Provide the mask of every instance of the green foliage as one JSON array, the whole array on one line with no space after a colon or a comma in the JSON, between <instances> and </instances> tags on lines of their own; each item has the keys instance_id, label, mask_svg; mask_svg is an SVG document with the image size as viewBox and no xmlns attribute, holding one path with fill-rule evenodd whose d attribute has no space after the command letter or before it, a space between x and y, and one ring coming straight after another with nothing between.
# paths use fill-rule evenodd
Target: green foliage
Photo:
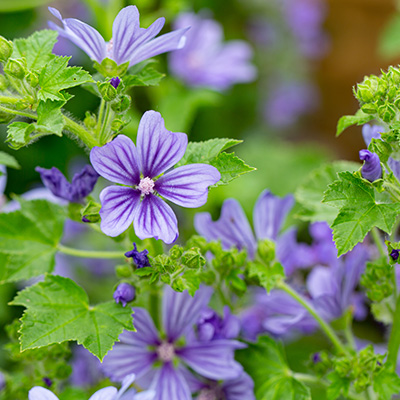
<instances>
[{"instance_id":1,"label":"green foliage","mask_svg":"<svg viewBox=\"0 0 400 400\"><path fill-rule=\"evenodd\" d=\"M71 57L55 57L49 61L42 70L39 76L39 81L40 89L38 92L39 99L44 101L48 100L56 100L65 101L66 97L61 91L65 89L77 86L87 82L91 82L93 81L89 73L78 67L68 67L68 62Z\"/></svg>"},{"instance_id":2,"label":"green foliage","mask_svg":"<svg viewBox=\"0 0 400 400\"><path fill-rule=\"evenodd\" d=\"M37 110L38 117L37 124L35 124L35 131L43 133L55 134L58 136L62 136L62 132L64 125L64 119L63 115L61 111L61 107L65 104L65 101L54 101L49 100L45 101L40 101Z\"/></svg>"},{"instance_id":3,"label":"green foliage","mask_svg":"<svg viewBox=\"0 0 400 400\"><path fill-rule=\"evenodd\" d=\"M248 348L236 352L236 356L238 360L244 367L254 381L255 387L256 400L311 400L311 396L309 388L295 378L295 374L290 369L286 361L283 348L279 343L266 336L260 336L257 343L248 343Z\"/></svg>"},{"instance_id":4,"label":"green foliage","mask_svg":"<svg viewBox=\"0 0 400 400\"><path fill-rule=\"evenodd\" d=\"M398 56L400 51L400 15L396 14L389 21L385 27L381 35L379 46L379 51L384 57L391 58Z\"/></svg>"},{"instance_id":5,"label":"green foliage","mask_svg":"<svg viewBox=\"0 0 400 400\"><path fill-rule=\"evenodd\" d=\"M0 151L0 164L10 168L19 169L21 168L18 162L14 157L9 154L2 151Z\"/></svg>"},{"instance_id":6,"label":"green foliage","mask_svg":"<svg viewBox=\"0 0 400 400\"><path fill-rule=\"evenodd\" d=\"M345 171L356 171L361 166L357 163L345 161L337 161L329 164L326 164L311 172L305 182L298 187L295 193L295 197L301 208L298 213L298 215L301 219L312 222L325 221L331 224L337 215L337 211L332 207L322 202L323 194L327 187L337 179L337 173Z\"/></svg>"},{"instance_id":7,"label":"green foliage","mask_svg":"<svg viewBox=\"0 0 400 400\"><path fill-rule=\"evenodd\" d=\"M393 395L397 395L400 391L400 378L397 373L393 371L386 367L383 367L380 372L375 375L373 383L373 387L375 392L378 396L378 400L391 400L393 397Z\"/></svg>"},{"instance_id":8,"label":"green foliage","mask_svg":"<svg viewBox=\"0 0 400 400\"><path fill-rule=\"evenodd\" d=\"M13 149L18 149L24 146L34 139L31 135L35 129L34 125L24 122L14 122L7 126L7 138L6 140L10 145Z\"/></svg>"},{"instance_id":9,"label":"green foliage","mask_svg":"<svg viewBox=\"0 0 400 400\"><path fill-rule=\"evenodd\" d=\"M338 122L336 132L336 136L339 136L344 130L353 125L363 125L368 122L374 119L372 115L364 113L362 110L358 110L355 115L347 115L340 118Z\"/></svg>"},{"instance_id":10,"label":"green foliage","mask_svg":"<svg viewBox=\"0 0 400 400\"><path fill-rule=\"evenodd\" d=\"M15 298L10 304L25 306L26 310L21 320L22 324L20 332L21 351L45 346L66 341L75 340L82 345L101 360L112 347L124 329L129 330L134 330L130 308L124 308L113 301L99 304L95 306L90 306L86 292L70 279L59 276L46 275L45 280L19 292Z\"/></svg>"},{"instance_id":11,"label":"green foliage","mask_svg":"<svg viewBox=\"0 0 400 400\"><path fill-rule=\"evenodd\" d=\"M66 213L64 209L58 205L43 200L21 201L21 210L6 214L0 214L0 260L2 267L0 270L0 283L29 279L53 270L55 261L54 258L57 250L57 246L62 237L64 224L66 217Z\"/></svg>"},{"instance_id":12,"label":"green foliage","mask_svg":"<svg viewBox=\"0 0 400 400\"><path fill-rule=\"evenodd\" d=\"M0 11L3 12L13 12L28 9L34 8L51 2L50 0L2 0L0 3Z\"/></svg>"},{"instance_id":13,"label":"green foliage","mask_svg":"<svg viewBox=\"0 0 400 400\"><path fill-rule=\"evenodd\" d=\"M160 73L154 68L150 65L146 65L141 71L134 75L125 75L123 79L123 83L126 89L131 87L140 86L154 86L158 85L165 76L165 74Z\"/></svg>"},{"instance_id":14,"label":"green foliage","mask_svg":"<svg viewBox=\"0 0 400 400\"><path fill-rule=\"evenodd\" d=\"M362 241L370 230L375 226L390 234L395 222L396 217L400 212L400 204L390 202L389 198L376 199L375 191L373 185L367 181L350 172L342 172L338 174L339 179L330 185L324 196L323 202L333 206L339 208L339 212L332 224L334 241L338 250L338 256L342 255L350 250L358 243Z\"/></svg>"}]
</instances>

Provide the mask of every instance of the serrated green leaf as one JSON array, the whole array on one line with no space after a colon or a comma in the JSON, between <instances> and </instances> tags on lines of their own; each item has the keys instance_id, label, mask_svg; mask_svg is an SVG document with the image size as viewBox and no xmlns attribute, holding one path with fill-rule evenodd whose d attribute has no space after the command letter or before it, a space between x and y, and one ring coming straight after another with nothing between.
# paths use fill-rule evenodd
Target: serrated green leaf
<instances>
[{"instance_id":1,"label":"serrated green leaf","mask_svg":"<svg viewBox=\"0 0 400 400\"><path fill-rule=\"evenodd\" d=\"M64 119L63 115L61 111L61 107L65 104L65 101L54 101L48 100L46 101L40 101L37 110L38 118L35 131L36 130L39 132L56 134L58 136L62 136L62 132L64 125Z\"/></svg>"},{"instance_id":2,"label":"serrated green leaf","mask_svg":"<svg viewBox=\"0 0 400 400\"><path fill-rule=\"evenodd\" d=\"M20 337L21 351L71 340L75 340L101 360L112 347L124 329L134 331L131 315L132 311L129 307L125 308L111 301L90 307L86 292L71 279L55 275L46 275L45 280L20 292L10 304L25 306L26 310L21 320L22 324L20 331Z\"/></svg>"},{"instance_id":3,"label":"serrated green leaf","mask_svg":"<svg viewBox=\"0 0 400 400\"><path fill-rule=\"evenodd\" d=\"M42 71L39 76L39 83L41 88L38 92L39 99L45 101L48 99L53 100L66 101L65 96L59 91L69 88L77 86L87 82L92 82L93 80L89 73L79 67L68 67L68 62L71 57L59 57L57 56L48 62Z\"/></svg>"},{"instance_id":4,"label":"serrated green leaf","mask_svg":"<svg viewBox=\"0 0 400 400\"><path fill-rule=\"evenodd\" d=\"M270 379L261 386L256 393L256 398L259 400L311 400L311 392L309 388L299 381L291 377L277 375Z\"/></svg>"},{"instance_id":5,"label":"serrated green leaf","mask_svg":"<svg viewBox=\"0 0 400 400\"><path fill-rule=\"evenodd\" d=\"M242 160L238 157L232 153L221 153L215 158L208 163L218 169L221 175L221 179L214 186L226 185L233 180L244 174L255 170L256 169L248 165Z\"/></svg>"},{"instance_id":6,"label":"serrated green leaf","mask_svg":"<svg viewBox=\"0 0 400 400\"><path fill-rule=\"evenodd\" d=\"M7 153L0 151L0 165L4 165L4 166L16 169L20 169L21 168L18 162L14 157Z\"/></svg>"},{"instance_id":7,"label":"serrated green leaf","mask_svg":"<svg viewBox=\"0 0 400 400\"><path fill-rule=\"evenodd\" d=\"M324 192L326 191L327 187L337 179L337 173L345 171L355 171L360 168L360 164L344 161L337 161L329 164L326 164L311 172L310 174L303 184L298 187L295 193L295 197L298 204L302 207L298 215L301 219L312 222L325 221L331 224L337 215L337 210L331 206L322 202Z\"/></svg>"},{"instance_id":8,"label":"serrated green leaf","mask_svg":"<svg viewBox=\"0 0 400 400\"><path fill-rule=\"evenodd\" d=\"M248 273L250 277L254 277L258 279L261 285L269 292L275 287L277 283L285 277L284 268L280 263L275 263L271 266L267 266L257 261L252 262L248 263Z\"/></svg>"},{"instance_id":9,"label":"serrated green leaf","mask_svg":"<svg viewBox=\"0 0 400 400\"><path fill-rule=\"evenodd\" d=\"M391 203L389 199L385 202L381 200L378 203L375 198L375 194L373 186L367 181L360 178L349 172L343 172L338 174L339 179L330 185L324 196L323 202L339 208L339 212L332 225L333 231L333 237L337 247L339 256L349 251L358 243L362 241L370 230L375 226L390 234L398 214L400 214L400 204L396 203Z\"/></svg>"},{"instance_id":10,"label":"serrated green leaf","mask_svg":"<svg viewBox=\"0 0 400 400\"><path fill-rule=\"evenodd\" d=\"M53 30L42 30L36 32L27 38L25 39L18 39L14 40L14 48L12 56L14 58L20 58L25 57L26 59L28 69L39 71L55 56L52 53L52 49L57 41L58 33Z\"/></svg>"},{"instance_id":11,"label":"serrated green leaf","mask_svg":"<svg viewBox=\"0 0 400 400\"><path fill-rule=\"evenodd\" d=\"M7 282L29 279L53 270L55 261L54 258L57 250L57 246L63 234L63 229L66 216L65 210L60 206L44 200L35 200L31 201L21 201L21 210L6 214L0 214L0 262L2 266L0 270L0 284Z\"/></svg>"},{"instance_id":12,"label":"serrated green leaf","mask_svg":"<svg viewBox=\"0 0 400 400\"><path fill-rule=\"evenodd\" d=\"M328 378L331 382L327 390L327 400L335 400L339 398L342 393L345 397L348 394L351 382L347 377L342 377L336 372L331 372L328 376Z\"/></svg>"},{"instance_id":13,"label":"serrated green leaf","mask_svg":"<svg viewBox=\"0 0 400 400\"><path fill-rule=\"evenodd\" d=\"M369 114L364 113L362 110L358 110L355 115L350 115L344 116L340 118L337 125L336 136L339 136L344 130L353 125L362 125L374 119L374 116Z\"/></svg>"},{"instance_id":14,"label":"serrated green leaf","mask_svg":"<svg viewBox=\"0 0 400 400\"><path fill-rule=\"evenodd\" d=\"M185 153L183 157L178 164L178 166L194 163L207 163L211 160L216 157L222 152L234 146L243 142L242 140L231 139L227 138L217 138L205 141L197 142L189 142Z\"/></svg>"},{"instance_id":15,"label":"serrated green leaf","mask_svg":"<svg viewBox=\"0 0 400 400\"><path fill-rule=\"evenodd\" d=\"M384 367L374 378L373 386L374 390L378 395L380 400L391 400L393 395L399 394L400 390L400 378L397 373L388 369Z\"/></svg>"},{"instance_id":16,"label":"serrated green leaf","mask_svg":"<svg viewBox=\"0 0 400 400\"><path fill-rule=\"evenodd\" d=\"M123 77L123 82L126 88L137 86L154 86L159 84L161 80L165 77L165 74L161 73L152 67L146 67L136 75L127 75Z\"/></svg>"},{"instance_id":17,"label":"serrated green leaf","mask_svg":"<svg viewBox=\"0 0 400 400\"><path fill-rule=\"evenodd\" d=\"M17 121L19 122L14 122L7 126L7 137L6 141L10 143L11 147L18 149L24 146L29 143L30 139L30 135L34 130L34 125L24 122Z\"/></svg>"}]
</instances>

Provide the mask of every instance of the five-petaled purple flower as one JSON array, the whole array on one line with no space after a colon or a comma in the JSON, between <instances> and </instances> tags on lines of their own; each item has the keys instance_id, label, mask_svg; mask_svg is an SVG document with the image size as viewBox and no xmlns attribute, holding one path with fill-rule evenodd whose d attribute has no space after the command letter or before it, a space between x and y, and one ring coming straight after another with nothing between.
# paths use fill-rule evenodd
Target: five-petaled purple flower
<instances>
[{"instance_id":1,"label":"five-petaled purple flower","mask_svg":"<svg viewBox=\"0 0 400 400\"><path fill-rule=\"evenodd\" d=\"M36 167L36 171L40 173L43 184L52 192L54 196L61 198L68 201L78 203L91 193L97 181L98 175L90 165L85 165L85 167L78 173L74 175L70 184L63 174L57 168L53 167L50 169L45 169L40 167Z\"/></svg>"},{"instance_id":2,"label":"five-petaled purple flower","mask_svg":"<svg viewBox=\"0 0 400 400\"><path fill-rule=\"evenodd\" d=\"M212 293L211 288L201 287L192 298L186 291L182 293L174 292L168 285L164 290L162 314L162 322L165 335L160 335L147 311L141 308L133 308L134 324L137 331L133 332L124 331L120 336L119 340L105 358L103 364L105 374L109 376L114 380L119 380L128 373L136 373L138 380L138 384L156 391L155 400L191 400L190 379L190 374L186 367L190 368L202 377L214 380L236 379L242 372L242 366L234 360L234 351L245 346L236 340L219 339L203 342L195 340L192 333L192 327L198 321L202 311L207 305ZM186 344L181 340L186 337Z\"/></svg>"},{"instance_id":3,"label":"five-petaled purple flower","mask_svg":"<svg viewBox=\"0 0 400 400\"><path fill-rule=\"evenodd\" d=\"M172 73L180 78L186 83L191 86L200 87L208 87L219 91L227 89L231 86L236 83L253 81L256 76L256 69L250 62L253 53L251 48L245 41L239 40L231 41L227 43L223 43L223 33L221 25L217 22L211 19L205 19L193 13L186 13L179 16L174 24L175 28L191 27L186 35L187 39L184 49L171 53L169 59Z\"/></svg>"},{"instance_id":4,"label":"five-petaled purple flower","mask_svg":"<svg viewBox=\"0 0 400 400\"><path fill-rule=\"evenodd\" d=\"M183 207L194 208L204 205L207 201L208 187L219 181L221 173L214 167L207 164L191 164L171 169L183 157L187 146L187 134L170 132L165 128L163 119L159 113L154 111L147 111L140 121L137 138L137 148L127 136L120 135L111 142L101 147L95 147L91 150L90 159L95 170L102 176L111 181L126 186L110 186L101 191L100 198L102 206L100 211L102 232L110 236L117 236L126 230L133 222L136 235L141 239L153 237L161 240L168 244L174 242L178 236L177 219L171 207L161 199L158 195Z\"/></svg>"},{"instance_id":5,"label":"five-petaled purple flower","mask_svg":"<svg viewBox=\"0 0 400 400\"><path fill-rule=\"evenodd\" d=\"M106 58L113 60L119 65L129 62L131 66L142 61L163 53L182 48L185 43L185 33L189 28L187 27L165 34L155 38L164 26L165 18L159 18L147 28L140 28L139 17L139 13L136 6L129 6L122 9L118 14L114 21L112 31L113 35L111 40L107 43L97 30L81 21L76 19L71 18L63 19L59 11L55 8L49 7L49 11L63 23L63 29L50 21L49 26L53 29L58 31L60 35L67 38L80 48L92 59L100 63Z\"/></svg>"}]
</instances>

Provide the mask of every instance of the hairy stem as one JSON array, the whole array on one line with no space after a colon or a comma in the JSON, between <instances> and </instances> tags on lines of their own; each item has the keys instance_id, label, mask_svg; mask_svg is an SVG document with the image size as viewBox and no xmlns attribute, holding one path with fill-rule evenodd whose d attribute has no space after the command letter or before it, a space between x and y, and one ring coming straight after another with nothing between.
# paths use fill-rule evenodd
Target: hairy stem
<instances>
[{"instance_id":1,"label":"hairy stem","mask_svg":"<svg viewBox=\"0 0 400 400\"><path fill-rule=\"evenodd\" d=\"M38 116L33 113L26 112L12 109L2 106L0 106L0 111L1 111L12 114L22 116L36 120L37 120Z\"/></svg>"},{"instance_id":2,"label":"hairy stem","mask_svg":"<svg viewBox=\"0 0 400 400\"><path fill-rule=\"evenodd\" d=\"M75 135L90 149L96 146L99 146L99 144L95 138L82 126L71 119L65 116L64 117L64 122L65 124L64 129L68 130L69 131Z\"/></svg>"},{"instance_id":3,"label":"hairy stem","mask_svg":"<svg viewBox=\"0 0 400 400\"><path fill-rule=\"evenodd\" d=\"M314 318L319 324L321 328L334 345L339 354L349 355L349 352L345 346L341 341L335 332L328 323L326 323L311 304L288 285L284 282L280 281L277 285L278 288L284 291L288 294L305 308Z\"/></svg>"},{"instance_id":4,"label":"hairy stem","mask_svg":"<svg viewBox=\"0 0 400 400\"><path fill-rule=\"evenodd\" d=\"M124 259L125 257L123 251L100 251L84 250L68 247L58 243L57 249L62 253L77 257L88 258L112 259Z\"/></svg>"}]
</instances>

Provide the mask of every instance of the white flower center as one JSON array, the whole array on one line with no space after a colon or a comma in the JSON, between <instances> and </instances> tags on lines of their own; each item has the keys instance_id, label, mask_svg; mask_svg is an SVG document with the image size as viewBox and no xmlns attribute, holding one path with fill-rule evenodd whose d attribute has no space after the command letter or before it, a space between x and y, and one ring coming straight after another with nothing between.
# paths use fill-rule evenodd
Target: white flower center
<instances>
[{"instance_id":1,"label":"white flower center","mask_svg":"<svg viewBox=\"0 0 400 400\"><path fill-rule=\"evenodd\" d=\"M143 195L148 195L154 192L154 187L155 183L154 182L151 178L147 177L141 179L139 185L138 184L138 189L140 190Z\"/></svg>"},{"instance_id":2,"label":"white flower center","mask_svg":"<svg viewBox=\"0 0 400 400\"><path fill-rule=\"evenodd\" d=\"M107 42L106 49L106 53L108 58L111 58L112 56L113 45L113 41L112 37L108 43Z\"/></svg>"},{"instance_id":3,"label":"white flower center","mask_svg":"<svg viewBox=\"0 0 400 400\"><path fill-rule=\"evenodd\" d=\"M159 359L164 362L168 362L172 361L175 355L174 346L173 344L167 342L163 342L158 346L157 350L157 354Z\"/></svg>"}]
</instances>

